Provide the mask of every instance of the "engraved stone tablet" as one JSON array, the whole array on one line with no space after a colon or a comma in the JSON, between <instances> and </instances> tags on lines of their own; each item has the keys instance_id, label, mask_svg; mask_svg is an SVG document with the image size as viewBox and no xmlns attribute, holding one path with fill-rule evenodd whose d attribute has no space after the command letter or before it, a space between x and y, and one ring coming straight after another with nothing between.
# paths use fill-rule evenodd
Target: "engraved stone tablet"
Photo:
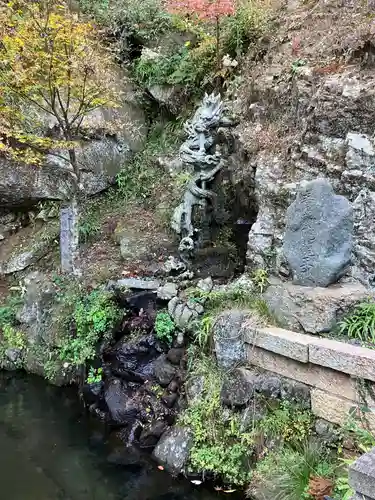
<instances>
[{"instance_id":1,"label":"engraved stone tablet","mask_svg":"<svg viewBox=\"0 0 375 500\"><path fill-rule=\"evenodd\" d=\"M286 230L284 239L283 250L286 259L292 272L294 283L306 286L318 286L325 287L338 281L344 274L351 262L353 223L353 212L351 203L343 196L335 195L329 182L325 179L318 179L301 184L296 199L289 207L286 216Z\"/></svg>"}]
</instances>

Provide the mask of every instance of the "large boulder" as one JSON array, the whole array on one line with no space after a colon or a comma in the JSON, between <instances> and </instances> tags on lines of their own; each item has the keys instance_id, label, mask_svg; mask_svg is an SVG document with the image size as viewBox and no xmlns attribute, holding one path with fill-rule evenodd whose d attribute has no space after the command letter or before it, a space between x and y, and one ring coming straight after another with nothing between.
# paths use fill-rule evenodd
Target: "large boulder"
<instances>
[{"instance_id":1,"label":"large boulder","mask_svg":"<svg viewBox=\"0 0 375 500\"><path fill-rule=\"evenodd\" d=\"M44 226L30 226L19 232L7 240L0 242L0 274L7 275L21 271L36 263L51 251L51 248L59 236L59 225L53 221Z\"/></svg>"},{"instance_id":2,"label":"large boulder","mask_svg":"<svg viewBox=\"0 0 375 500\"><path fill-rule=\"evenodd\" d=\"M314 334L319 334L328 332L349 312L358 304L367 300L375 298L375 294L359 283L343 283L325 288L319 287L305 287L272 279L270 285L263 296L271 313L281 325L294 331L299 331Z\"/></svg>"},{"instance_id":3,"label":"large boulder","mask_svg":"<svg viewBox=\"0 0 375 500\"><path fill-rule=\"evenodd\" d=\"M115 70L116 74L116 85L121 93L121 102L119 107L114 109L97 109L85 118L82 125L88 132L89 139L82 140L77 150L77 159L80 165L83 188L86 195L93 195L107 188L114 183L116 175L133 154L140 149L147 132L145 117L143 112L136 100L134 90L125 75ZM49 155L46 159L46 163L41 167L33 167L29 165L18 164L0 157L0 206L13 207L33 204L41 200L66 200L70 195L73 187L71 170L67 161L60 157ZM31 117L34 123L38 123L39 133L47 135L56 129L56 122L49 116L40 115ZM61 156L68 158L67 152L62 151Z\"/></svg>"},{"instance_id":4,"label":"large boulder","mask_svg":"<svg viewBox=\"0 0 375 500\"><path fill-rule=\"evenodd\" d=\"M153 457L156 461L167 469L172 474L177 475L183 472L188 460L190 450L193 445L193 439L190 429L179 427L174 427L164 433L153 452Z\"/></svg>"},{"instance_id":5,"label":"large boulder","mask_svg":"<svg viewBox=\"0 0 375 500\"><path fill-rule=\"evenodd\" d=\"M334 194L331 184L324 178L300 184L296 200L289 207L286 214L286 230L284 238L283 251L292 273L294 282L300 285L325 287L338 281L348 269L351 262L351 257L353 238L353 210L351 204L345 197Z\"/></svg>"}]
</instances>

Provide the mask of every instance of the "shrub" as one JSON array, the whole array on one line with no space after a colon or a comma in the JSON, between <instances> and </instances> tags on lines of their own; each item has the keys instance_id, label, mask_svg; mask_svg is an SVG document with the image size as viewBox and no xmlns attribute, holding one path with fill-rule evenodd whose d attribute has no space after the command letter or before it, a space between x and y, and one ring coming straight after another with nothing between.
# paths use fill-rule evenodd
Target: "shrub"
<instances>
[{"instance_id":1,"label":"shrub","mask_svg":"<svg viewBox=\"0 0 375 500\"><path fill-rule=\"evenodd\" d=\"M375 303L366 302L359 305L355 308L354 312L339 323L339 331L341 334L345 334L350 338L356 339L362 342L370 342L375 343Z\"/></svg>"},{"instance_id":2,"label":"shrub","mask_svg":"<svg viewBox=\"0 0 375 500\"><path fill-rule=\"evenodd\" d=\"M158 312L156 316L155 323L155 332L156 336L160 341L164 342L169 345L171 345L173 340L173 334L176 328L173 320L167 312Z\"/></svg>"},{"instance_id":3,"label":"shrub","mask_svg":"<svg viewBox=\"0 0 375 500\"><path fill-rule=\"evenodd\" d=\"M77 366L83 365L89 360L94 358L96 346L99 340L106 334L111 335L113 328L120 317L120 312L109 293L101 290L95 290L86 296L77 299L71 316L65 321L65 326L69 333L64 335L59 344L58 352L58 356L61 361Z\"/></svg>"},{"instance_id":4,"label":"shrub","mask_svg":"<svg viewBox=\"0 0 375 500\"><path fill-rule=\"evenodd\" d=\"M283 401L278 408L270 410L266 416L260 422L258 427L264 434L268 438L277 439L281 439L286 443L293 445L299 445L307 439L311 431L313 420L311 412L303 409L298 405Z\"/></svg>"},{"instance_id":5,"label":"shrub","mask_svg":"<svg viewBox=\"0 0 375 500\"><path fill-rule=\"evenodd\" d=\"M0 329L6 325L15 325L16 321L16 314L18 307L22 304L22 300L20 296L11 295L4 304L0 306Z\"/></svg>"},{"instance_id":6,"label":"shrub","mask_svg":"<svg viewBox=\"0 0 375 500\"><path fill-rule=\"evenodd\" d=\"M200 43L197 47L191 49L187 43L176 52L164 54L149 50L150 49L144 49L141 56L135 63L134 67L135 75L140 84L146 86L150 86L158 84L163 85L184 85L193 91L197 91L196 86L202 82L205 86L209 81L214 66L215 46L212 38L208 38Z\"/></svg>"},{"instance_id":7,"label":"shrub","mask_svg":"<svg viewBox=\"0 0 375 500\"><path fill-rule=\"evenodd\" d=\"M202 356L199 358L195 357L189 376L193 378L202 376L204 380L204 385L202 393L180 417L180 424L188 427L192 430L194 437L194 443L190 453L189 468L193 471L220 477L227 485L244 485L251 477L250 468L253 452L254 441L251 435L242 431L239 417L233 414L229 419L220 403L220 394L222 383L222 375L209 357Z\"/></svg>"},{"instance_id":8,"label":"shrub","mask_svg":"<svg viewBox=\"0 0 375 500\"><path fill-rule=\"evenodd\" d=\"M227 53L233 56L237 57L246 52L251 44L256 43L259 39L269 28L269 21L268 10L260 0L239 0L235 13L231 16L224 19L222 25L222 35L221 50L223 54Z\"/></svg>"},{"instance_id":9,"label":"shrub","mask_svg":"<svg viewBox=\"0 0 375 500\"><path fill-rule=\"evenodd\" d=\"M141 44L151 40L155 40L158 36L172 27L172 18L163 8L163 0L118 0L114 1L108 0L79 0L82 9L87 13L95 17L97 21L104 25L112 36L118 41L118 49L122 56L127 55L131 46L131 41Z\"/></svg>"}]
</instances>

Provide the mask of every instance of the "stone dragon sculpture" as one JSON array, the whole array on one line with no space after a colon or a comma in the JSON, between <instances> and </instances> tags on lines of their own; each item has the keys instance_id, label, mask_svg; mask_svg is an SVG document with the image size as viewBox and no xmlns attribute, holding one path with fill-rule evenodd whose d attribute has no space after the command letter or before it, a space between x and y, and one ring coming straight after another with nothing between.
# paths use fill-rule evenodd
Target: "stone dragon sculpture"
<instances>
[{"instance_id":1,"label":"stone dragon sculpture","mask_svg":"<svg viewBox=\"0 0 375 500\"><path fill-rule=\"evenodd\" d=\"M223 103L220 95L213 94L205 95L202 103L191 120L186 123L185 128L187 138L180 148L179 154L183 164L193 169L194 174L186 189L183 201L176 209L172 221L172 227L181 237L179 248L180 254L186 260L193 255L196 244L198 229L194 227L193 216L195 207L199 207L204 212L209 207L214 210L216 199L216 193L210 188L217 175L224 166L225 161L217 144L217 132L220 127L232 126L233 122L223 116Z\"/></svg>"}]
</instances>

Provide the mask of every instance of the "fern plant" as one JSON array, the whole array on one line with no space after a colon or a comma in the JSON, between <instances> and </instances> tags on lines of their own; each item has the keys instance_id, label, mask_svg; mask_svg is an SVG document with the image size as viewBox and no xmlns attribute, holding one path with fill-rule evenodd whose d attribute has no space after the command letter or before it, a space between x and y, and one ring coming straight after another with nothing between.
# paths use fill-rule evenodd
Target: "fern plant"
<instances>
[{"instance_id":1,"label":"fern plant","mask_svg":"<svg viewBox=\"0 0 375 500\"><path fill-rule=\"evenodd\" d=\"M341 334L345 334L350 338L356 339L362 342L370 342L375 343L375 303L365 302L357 306L352 314L343 319L339 324L339 331Z\"/></svg>"}]
</instances>

